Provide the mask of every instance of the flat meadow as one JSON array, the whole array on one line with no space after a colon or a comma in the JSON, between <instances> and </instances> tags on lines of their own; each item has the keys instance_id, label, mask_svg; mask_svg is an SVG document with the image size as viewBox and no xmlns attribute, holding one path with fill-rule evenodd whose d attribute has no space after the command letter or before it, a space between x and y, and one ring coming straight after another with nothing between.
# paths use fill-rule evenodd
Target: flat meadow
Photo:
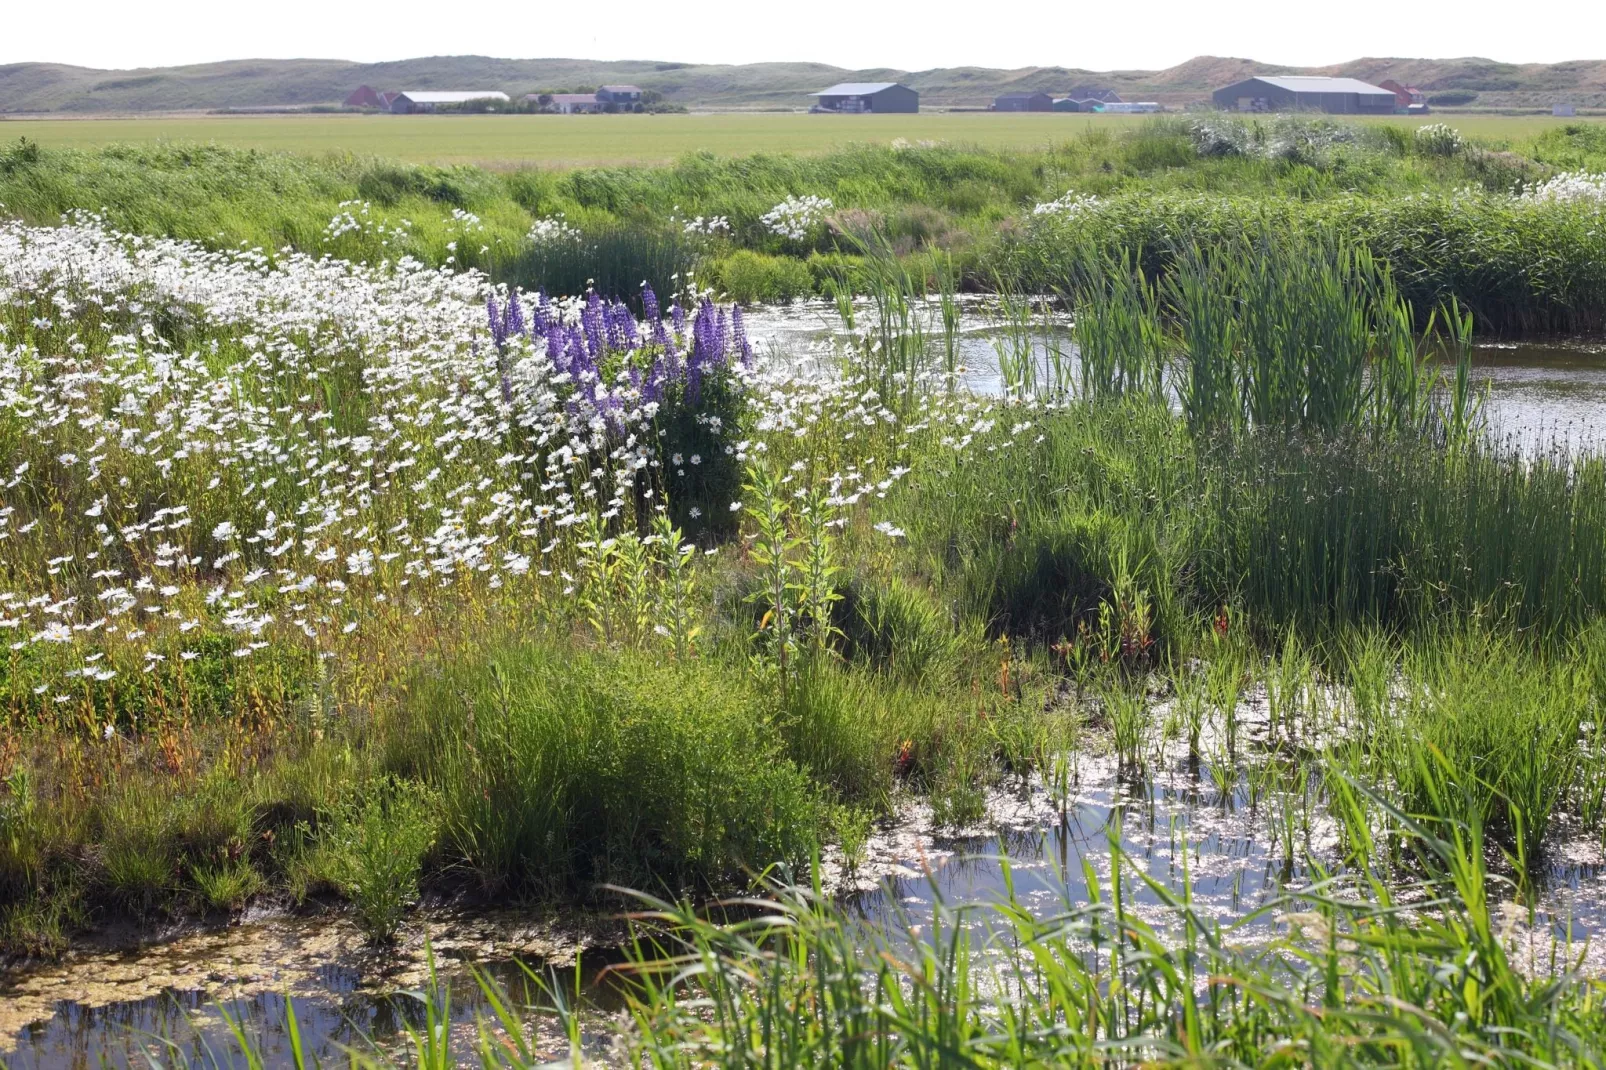
<instances>
[{"instance_id":1,"label":"flat meadow","mask_svg":"<svg viewBox=\"0 0 1606 1070\"><path fill-rule=\"evenodd\" d=\"M1292 118L919 117L951 128L1073 132L1053 145L906 142L668 153L667 164L493 167L180 142L70 147L28 137L0 148L0 942L19 981L116 926L144 937L287 918L360 931L358 966L380 978L436 910L628 917L606 1006L533 967L539 1014L475 967L423 983L392 1038L349 1056L362 1066L548 1065L533 1019L559 1023L558 1059L576 1066L1601 1065L1606 1056L1598 871L1606 858L1606 455L1493 434L1472 354L1476 340L1598 336L1606 319L1606 127L1568 122L1507 134ZM610 132L616 119L318 119L326 131ZM212 1035L233 1060L314 1066L288 993L269 1021ZM842 117L642 117L641 129L847 130ZM754 326L787 305L833 326L821 345L784 348ZM213 1048L139 1037L151 1065L194 1065ZM452 985L479 993L466 1041L453 1026ZM986 895L950 875L994 873Z\"/></svg>"},{"instance_id":2,"label":"flat meadow","mask_svg":"<svg viewBox=\"0 0 1606 1070\"><path fill-rule=\"evenodd\" d=\"M479 115L437 116L288 115L17 119L0 121L0 141L24 136L46 147L94 148L107 145L188 142L302 154L353 153L430 164L479 164L498 169L526 166L557 168L605 165L669 163L687 153L705 151L724 156L782 152L820 153L857 143L886 145L894 140L946 142L989 149L1036 150L1073 138L1089 130L1119 131L1144 124L1149 117L1115 115L934 113L913 115L831 116L790 113L590 116ZM1449 116L1448 120L1472 137L1522 143L1569 121L1543 116L1474 116ZM1369 121L1410 127L1441 119L1431 117Z\"/></svg>"}]
</instances>

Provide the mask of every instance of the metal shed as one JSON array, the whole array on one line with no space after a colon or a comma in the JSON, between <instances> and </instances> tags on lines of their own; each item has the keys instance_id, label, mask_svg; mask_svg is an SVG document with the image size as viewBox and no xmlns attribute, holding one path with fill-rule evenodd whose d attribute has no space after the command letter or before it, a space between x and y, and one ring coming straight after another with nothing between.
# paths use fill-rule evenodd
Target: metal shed
<instances>
[{"instance_id":1,"label":"metal shed","mask_svg":"<svg viewBox=\"0 0 1606 1070\"><path fill-rule=\"evenodd\" d=\"M493 101L506 102L510 99L506 93L498 91L404 91L397 94L390 103L390 109L393 113L402 114L429 113L444 105L450 106L480 101Z\"/></svg>"},{"instance_id":2,"label":"metal shed","mask_svg":"<svg viewBox=\"0 0 1606 1070\"><path fill-rule=\"evenodd\" d=\"M1396 107L1396 95L1391 91L1353 78L1310 76L1257 76L1215 91L1212 98L1218 107L1232 111L1253 112L1298 110L1319 111L1331 114L1392 114Z\"/></svg>"},{"instance_id":3,"label":"metal shed","mask_svg":"<svg viewBox=\"0 0 1606 1070\"><path fill-rule=\"evenodd\" d=\"M818 112L843 113L916 113L919 109L919 93L899 83L842 83L813 94L818 103L810 110Z\"/></svg>"},{"instance_id":4,"label":"metal shed","mask_svg":"<svg viewBox=\"0 0 1606 1070\"><path fill-rule=\"evenodd\" d=\"M994 110L1002 112L1032 112L1053 110L1054 100L1047 92L1019 92L1000 95L994 99Z\"/></svg>"}]
</instances>

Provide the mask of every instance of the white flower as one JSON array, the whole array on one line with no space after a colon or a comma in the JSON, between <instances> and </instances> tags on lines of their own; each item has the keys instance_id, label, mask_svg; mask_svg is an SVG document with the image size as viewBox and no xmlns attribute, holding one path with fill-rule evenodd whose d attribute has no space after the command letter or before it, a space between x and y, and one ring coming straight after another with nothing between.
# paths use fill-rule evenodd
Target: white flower
<instances>
[{"instance_id":1,"label":"white flower","mask_svg":"<svg viewBox=\"0 0 1606 1070\"><path fill-rule=\"evenodd\" d=\"M221 541L225 541L234 537L238 533L235 527L230 521L224 521L215 526L212 532L212 537L217 540Z\"/></svg>"},{"instance_id":2,"label":"white flower","mask_svg":"<svg viewBox=\"0 0 1606 1070\"><path fill-rule=\"evenodd\" d=\"M1097 211L1102 205L1101 199L1091 194L1079 194L1072 191L1055 200L1034 205L1032 216L1040 219L1045 217L1060 221L1065 221L1080 215Z\"/></svg>"},{"instance_id":3,"label":"white flower","mask_svg":"<svg viewBox=\"0 0 1606 1070\"><path fill-rule=\"evenodd\" d=\"M537 220L532 226L526 238L533 244L537 245L576 240L581 232L567 223L562 212L558 214Z\"/></svg>"},{"instance_id":4,"label":"white flower","mask_svg":"<svg viewBox=\"0 0 1606 1070\"><path fill-rule=\"evenodd\" d=\"M814 229L821 224L834 205L830 199L812 195L801 197L789 196L761 217L761 222L774 234L796 241L805 241Z\"/></svg>"},{"instance_id":5,"label":"white flower","mask_svg":"<svg viewBox=\"0 0 1606 1070\"><path fill-rule=\"evenodd\" d=\"M1579 171L1559 174L1527 191L1523 199L1533 202L1555 202L1606 205L1606 173L1592 173Z\"/></svg>"}]
</instances>

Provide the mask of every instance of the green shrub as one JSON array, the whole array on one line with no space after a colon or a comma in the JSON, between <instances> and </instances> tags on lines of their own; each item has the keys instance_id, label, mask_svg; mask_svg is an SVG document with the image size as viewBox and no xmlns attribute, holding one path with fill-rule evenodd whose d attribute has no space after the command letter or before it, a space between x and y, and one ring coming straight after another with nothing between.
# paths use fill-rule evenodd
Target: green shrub
<instances>
[{"instance_id":1,"label":"green shrub","mask_svg":"<svg viewBox=\"0 0 1606 1070\"><path fill-rule=\"evenodd\" d=\"M732 300L742 304L790 302L795 299L808 296L814 292L814 278L805 262L791 257L769 255L748 250L739 250L710 264L705 280L723 292Z\"/></svg>"},{"instance_id":2,"label":"green shrub","mask_svg":"<svg viewBox=\"0 0 1606 1070\"><path fill-rule=\"evenodd\" d=\"M806 775L782 755L760 694L719 662L664 663L643 653L576 652L560 646L528 643L489 649L480 657L420 681L389 732L391 762L422 776L439 790L447 850L472 866L486 885L553 893L584 893L602 881L643 885L720 884L778 861L801 862L818 839L819 803Z\"/></svg>"},{"instance_id":3,"label":"green shrub","mask_svg":"<svg viewBox=\"0 0 1606 1070\"><path fill-rule=\"evenodd\" d=\"M839 648L848 660L866 665L912 683L934 678L954 652L956 637L949 614L932 595L895 577L885 585L856 580L842 587L840 600L833 604L833 624L840 636Z\"/></svg>"},{"instance_id":4,"label":"green shrub","mask_svg":"<svg viewBox=\"0 0 1606 1070\"><path fill-rule=\"evenodd\" d=\"M233 911L241 909L253 895L260 891L264 883L262 877L249 861L243 858L214 865L191 866L189 872L203 902L212 909Z\"/></svg>"},{"instance_id":5,"label":"green shrub","mask_svg":"<svg viewBox=\"0 0 1606 1070\"><path fill-rule=\"evenodd\" d=\"M393 940L406 909L417 899L423 859L437 841L438 802L420 783L387 776L366 787L362 797L350 799L331 814L322 847L328 860L330 874L340 891L352 902L365 933L376 943Z\"/></svg>"},{"instance_id":6,"label":"green shrub","mask_svg":"<svg viewBox=\"0 0 1606 1070\"><path fill-rule=\"evenodd\" d=\"M917 772L917 766L935 767L934 750L944 744L944 728L948 719L941 696L861 672L840 670L825 664L811 664L802 671L782 698L776 722L788 756L830 790L837 800L882 810L890 805L895 776L901 764L905 773Z\"/></svg>"}]
</instances>

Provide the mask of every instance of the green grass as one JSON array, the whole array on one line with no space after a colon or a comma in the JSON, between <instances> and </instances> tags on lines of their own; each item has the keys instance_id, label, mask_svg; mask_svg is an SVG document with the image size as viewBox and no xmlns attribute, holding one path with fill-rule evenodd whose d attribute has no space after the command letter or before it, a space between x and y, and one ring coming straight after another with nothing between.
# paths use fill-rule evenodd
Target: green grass
<instances>
[{"instance_id":1,"label":"green grass","mask_svg":"<svg viewBox=\"0 0 1606 1070\"><path fill-rule=\"evenodd\" d=\"M315 155L348 153L388 157L423 164L478 164L496 169L668 164L693 151L728 157L765 153L818 154L861 144L887 144L899 137L908 141L937 140L992 149L1036 151L1096 127L1126 129L1135 116L935 114L907 116L833 116L798 114L734 114L615 116L301 116L6 120L0 123L0 138L27 137L45 146L93 149L115 144L209 143L227 147Z\"/></svg>"},{"instance_id":2,"label":"green grass","mask_svg":"<svg viewBox=\"0 0 1606 1070\"><path fill-rule=\"evenodd\" d=\"M214 143L220 146L314 155L348 153L389 157L420 164L479 164L497 169L669 163L692 151L731 156L781 152L806 154L827 152L858 143L884 145L899 137L912 142L936 140L991 149L1034 151L1096 131L1125 131L1151 120L1141 116L934 113L910 116L826 116L791 114L734 114L631 116L289 116L42 119L0 121L0 138L27 137L47 147L97 148L115 144ZM1594 125L1600 120L1564 120L1543 116L1451 115L1420 119L1365 120L1371 123L1410 127L1432 121L1447 121L1471 136L1520 144L1570 122Z\"/></svg>"},{"instance_id":3,"label":"green grass","mask_svg":"<svg viewBox=\"0 0 1606 1070\"><path fill-rule=\"evenodd\" d=\"M823 291L842 279L865 283L864 235L901 259L915 286L930 286L946 277L972 290L1006 284L1036 292L1055 285L1075 248L1089 244L1140 258L1149 276L1163 273L1190 243L1211 244L1259 229L1335 230L1360 239L1375 259L1389 266L1420 317L1452 296L1473 313L1476 331L1596 331L1606 316L1606 291L1588 212L1569 206L1525 205L1507 196L1562 169L1606 169L1606 146L1592 123L1563 124L1465 144L1448 154L1427 150L1393 123L1340 124L1275 117L1247 122L1206 115L1201 121L1238 135L1211 144L1193 130L1194 117L1126 120L1053 116L954 116L972 124L1028 122L1057 136L1007 144L977 137L926 147L859 138L812 148L796 140L740 156L707 149L672 153L672 162L490 169L460 163L416 164L387 155L290 153L191 141L128 142L84 150L17 141L0 150L0 201L6 213L47 225L74 209L92 210L126 231L186 238L219 249L251 244L373 262L409 255L432 265L482 268L499 279L573 293L588 283L630 295L644 278L663 291L666 278L696 265L705 281L744 301L783 300ZM806 195L828 198L832 209L802 236L779 236L763 220L783 199ZM1059 225L1030 211L1069 192L1100 201ZM560 219L584 237L537 243L528 237L532 223ZM724 221L713 236L686 235L685 224L698 218ZM564 118L501 117L510 121L576 126ZM795 116L796 120L841 125L843 117ZM602 117L652 123L674 117Z\"/></svg>"}]
</instances>

